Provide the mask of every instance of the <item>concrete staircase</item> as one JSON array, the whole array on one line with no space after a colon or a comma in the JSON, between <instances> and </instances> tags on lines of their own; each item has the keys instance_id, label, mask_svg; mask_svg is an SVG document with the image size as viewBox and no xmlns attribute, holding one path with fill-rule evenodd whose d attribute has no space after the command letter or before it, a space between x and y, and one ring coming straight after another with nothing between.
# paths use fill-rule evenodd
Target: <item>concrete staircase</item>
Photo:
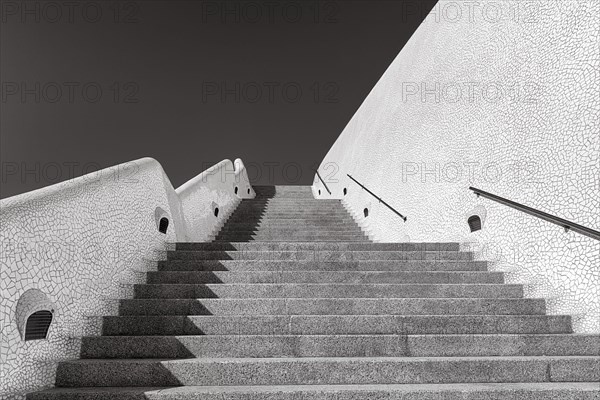
<instances>
[{"instance_id":1,"label":"concrete staircase","mask_svg":"<svg viewBox=\"0 0 600 400\"><path fill-rule=\"evenodd\" d=\"M488 272L486 262L474 261L471 253L460 251L458 243L370 243L337 200L314 200L309 187L256 187L257 199L244 200L212 243L178 243L154 272L148 272L147 284L135 285L135 298L121 300L119 316L104 317L102 337L83 337L81 359L59 363L55 388L27 395L31 399L87 399L304 400L367 400L600 399L600 337L572 334L571 317L546 315L544 299L524 299L522 286L505 284L502 273Z\"/></svg>"}]
</instances>

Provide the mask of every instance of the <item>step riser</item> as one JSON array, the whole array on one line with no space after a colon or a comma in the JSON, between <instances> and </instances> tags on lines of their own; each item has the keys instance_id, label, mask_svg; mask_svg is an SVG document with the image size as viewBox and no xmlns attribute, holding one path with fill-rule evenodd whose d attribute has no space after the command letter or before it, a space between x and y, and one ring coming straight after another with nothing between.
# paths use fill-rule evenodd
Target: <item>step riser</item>
<instances>
[{"instance_id":1,"label":"step riser","mask_svg":"<svg viewBox=\"0 0 600 400\"><path fill-rule=\"evenodd\" d=\"M543 315L546 310L544 300L538 299L240 299L169 300L140 299L136 300L120 300L119 315L284 315L472 315L514 315L518 314Z\"/></svg>"},{"instance_id":2,"label":"step riser","mask_svg":"<svg viewBox=\"0 0 600 400\"><path fill-rule=\"evenodd\" d=\"M487 263L480 261L412 261L408 262L398 261L360 261L336 262L306 261L302 262L288 261L248 261L236 260L192 261L173 261L159 261L157 270L166 271L170 270L177 271L284 271L390 271L487 271Z\"/></svg>"},{"instance_id":3,"label":"step riser","mask_svg":"<svg viewBox=\"0 0 600 400\"><path fill-rule=\"evenodd\" d=\"M319 220L323 221L336 222L342 221L351 222L356 220L345 210L327 211L310 211L302 212L292 211L288 212L263 210L245 210L243 211L234 211L229 217L228 221L237 220L235 219L241 220L238 222L254 222L255 219L294 219L304 221L315 221Z\"/></svg>"},{"instance_id":4,"label":"step riser","mask_svg":"<svg viewBox=\"0 0 600 400\"><path fill-rule=\"evenodd\" d=\"M269 226L270 225L241 227L237 226L228 226L223 228L220 232L222 234L226 233L253 234L263 232L277 232L289 234L311 234L318 233L322 234L351 233L362 232L357 225L339 226L301 226L295 225L291 228L289 224L282 224L279 226L275 225Z\"/></svg>"},{"instance_id":5,"label":"step riser","mask_svg":"<svg viewBox=\"0 0 600 400\"><path fill-rule=\"evenodd\" d=\"M572 333L570 318L565 316L387 316L335 316L300 315L296 316L201 316L103 317L103 336L139 335L143 336L152 335L337 335L350 334L395 335L442 334L446 335L459 334L531 334Z\"/></svg>"},{"instance_id":6,"label":"step riser","mask_svg":"<svg viewBox=\"0 0 600 400\"><path fill-rule=\"evenodd\" d=\"M339 243L289 243L283 242L275 244L271 243L239 243L234 242L230 243L176 243L176 250L199 251L215 250L219 251L236 250L263 251L287 251L310 250L323 250L344 251L353 250L376 251L385 251L389 250L402 251L458 251L460 247L458 243L372 243L372 242L361 244L337 242Z\"/></svg>"},{"instance_id":7,"label":"step riser","mask_svg":"<svg viewBox=\"0 0 600 400\"><path fill-rule=\"evenodd\" d=\"M309 251L244 251L167 251L167 260L263 260L318 261L375 261L380 260L384 261L389 260L399 261L408 260L427 260L431 261L440 260L455 260L470 261L474 258L472 253L466 252L438 251L440 252L398 251Z\"/></svg>"},{"instance_id":8,"label":"step riser","mask_svg":"<svg viewBox=\"0 0 600 400\"><path fill-rule=\"evenodd\" d=\"M342 200L336 199L323 199L301 200L302 199L295 200L285 199L276 197L268 198L257 198L251 199L243 199L242 203L247 203L249 204L265 202L278 202L282 203L287 202L306 202L308 203L317 202L325 204L340 204Z\"/></svg>"},{"instance_id":9,"label":"step riser","mask_svg":"<svg viewBox=\"0 0 600 400\"><path fill-rule=\"evenodd\" d=\"M278 210L269 208L267 209L249 209L245 210L236 209L233 214L238 217L247 216L253 217L260 216L275 216L296 217L301 219L307 216L317 217L321 216L340 217L348 218L349 216L346 210L342 209L328 210L309 210L305 209L303 210L299 209L293 210Z\"/></svg>"},{"instance_id":10,"label":"step riser","mask_svg":"<svg viewBox=\"0 0 600 400\"><path fill-rule=\"evenodd\" d=\"M294 238L303 237L311 238L316 237L321 237L325 239L330 238L338 239L342 242L345 237L350 237L363 236L363 232L359 229L346 230L316 230L304 231L285 229L262 229L251 231L224 231L219 233L218 236L229 237L234 241L236 237L252 237L259 241L261 237L266 238L270 238L276 235L279 235L280 240L285 240L286 237Z\"/></svg>"},{"instance_id":11,"label":"step riser","mask_svg":"<svg viewBox=\"0 0 600 400\"><path fill-rule=\"evenodd\" d=\"M289 222L269 221L270 222L242 223L233 223L227 224L222 228L221 232L230 231L253 231L259 229L289 229L292 227L297 230L305 231L309 231L314 229L329 230L333 231L347 229L355 229L359 225L350 223L322 223L318 221L308 222L294 222L292 226Z\"/></svg>"},{"instance_id":12,"label":"step riser","mask_svg":"<svg viewBox=\"0 0 600 400\"><path fill-rule=\"evenodd\" d=\"M259 221L233 222L225 224L222 229L242 229L246 227L252 229L259 227L267 227L271 226L276 227L293 227L297 229L330 228L357 227L356 223L344 221L329 222L320 220L314 220L310 221L302 220L294 221L294 225L290 226L289 222L284 220L279 221L271 220Z\"/></svg>"},{"instance_id":13,"label":"step riser","mask_svg":"<svg viewBox=\"0 0 600 400\"><path fill-rule=\"evenodd\" d=\"M257 241L278 243L283 240L287 242L305 242L309 241L320 242L329 242L334 243L340 240L347 242L365 243L369 241L366 236L361 236L358 235L354 236L344 236L343 238L321 237L292 237L288 236L282 237L283 236L267 237L262 237L246 236L242 237L238 236L234 237L230 236L220 236L215 239L215 243L224 242L230 242L234 241L241 242L252 242Z\"/></svg>"},{"instance_id":14,"label":"step riser","mask_svg":"<svg viewBox=\"0 0 600 400\"><path fill-rule=\"evenodd\" d=\"M57 386L121 386L226 385L259 385L354 384L391 384L477 382L591 382L600 380L600 363L598 359L507 359L470 359L414 360L367 359L333 359L297 361L304 359L255 362L249 358L235 361L199 362L195 360L177 360L158 362L133 361L129 362L63 363L59 364L57 375Z\"/></svg>"},{"instance_id":15,"label":"step riser","mask_svg":"<svg viewBox=\"0 0 600 400\"><path fill-rule=\"evenodd\" d=\"M257 240L275 240L279 241L284 240L307 240L305 241L320 240L331 241L361 239L365 240L368 238L361 232L352 232L342 231L336 232L326 231L320 232L316 231L311 233L299 232L280 232L268 230L270 231L250 232L227 232L218 234L216 238L224 241L249 240L247 239Z\"/></svg>"},{"instance_id":16,"label":"step riser","mask_svg":"<svg viewBox=\"0 0 600 400\"><path fill-rule=\"evenodd\" d=\"M303 223L307 225L312 225L316 224L324 227L328 226L343 225L352 225L357 226L356 222L340 217L329 217L326 215L315 216L314 218L305 218L301 216L294 218L289 214L287 213L282 217L270 215L266 215L254 218L244 216L241 220L239 215L232 216L225 225L244 223L251 224L282 224L289 223L291 227L296 227L292 224Z\"/></svg>"},{"instance_id":17,"label":"step riser","mask_svg":"<svg viewBox=\"0 0 600 400\"><path fill-rule=\"evenodd\" d=\"M340 225L345 226L355 226L357 225L355 221L345 218L305 218L301 219L297 218L273 218L269 217L259 218L240 218L232 217L223 225L226 226L237 224L250 224L255 226L260 224L267 225L280 225L295 226L300 224L324 226L336 226Z\"/></svg>"},{"instance_id":18,"label":"step riser","mask_svg":"<svg viewBox=\"0 0 600 400\"><path fill-rule=\"evenodd\" d=\"M172 284L150 285L140 284L142 285L134 285L135 298L177 298L181 299L218 298L358 298L483 298L487 297L506 298L523 298L523 287L519 285L496 285L492 284L476 285L441 284L431 285L424 284L420 285L373 285L338 285L288 284L241 284L237 285L219 284L198 285L190 284Z\"/></svg>"},{"instance_id":19,"label":"step riser","mask_svg":"<svg viewBox=\"0 0 600 400\"><path fill-rule=\"evenodd\" d=\"M266 202L262 201L252 202L243 202L237 207L236 211L245 210L253 211L256 210L262 211L267 210L277 210L294 212L297 211L310 211L314 210L319 211L337 211L339 212L346 211L342 204L338 202L328 203L324 203L318 200L314 201L295 201L283 200L281 201L270 201Z\"/></svg>"},{"instance_id":20,"label":"step riser","mask_svg":"<svg viewBox=\"0 0 600 400\"><path fill-rule=\"evenodd\" d=\"M252 273L244 272L237 273L233 272L163 272L149 272L147 282L151 284L179 284L240 283L339 283L365 284L422 283L490 283L499 284L504 283L503 274L495 272L474 273L420 272L309 272L256 272Z\"/></svg>"},{"instance_id":21,"label":"step riser","mask_svg":"<svg viewBox=\"0 0 600 400\"><path fill-rule=\"evenodd\" d=\"M328 226L306 227L302 227L295 224L282 224L279 226L268 226L244 228L242 229L235 227L229 227L220 231L221 234L227 233L228 234L254 234L264 232L279 232L288 234L305 235L316 235L314 234L324 235L329 234L334 235L342 233L349 233L362 232L357 225L351 226L332 227Z\"/></svg>"},{"instance_id":22,"label":"step riser","mask_svg":"<svg viewBox=\"0 0 600 400\"><path fill-rule=\"evenodd\" d=\"M243 202L236 208L236 212L243 211L266 211L264 210L272 211L293 212L302 211L300 212L309 211L321 211L325 212L330 211L344 212L346 211L340 203L334 203L324 204L317 200L316 201L302 202L267 202L247 203Z\"/></svg>"},{"instance_id":23,"label":"step riser","mask_svg":"<svg viewBox=\"0 0 600 400\"><path fill-rule=\"evenodd\" d=\"M258 241L278 243L284 240L287 242L305 242L309 241L320 242L329 242L334 243L338 241L365 243L369 242L366 236L346 236L342 238L320 237L286 237L284 238L280 237L264 238L266 237L256 238L251 236L247 237L236 237L226 236L224 237L219 237L215 239L215 243L223 242L228 243L233 241L242 242L249 242Z\"/></svg>"},{"instance_id":24,"label":"step riser","mask_svg":"<svg viewBox=\"0 0 600 400\"><path fill-rule=\"evenodd\" d=\"M337 216L327 215L314 216L314 215L299 216L287 214L282 214L280 215L246 215L242 216L232 215L227 221L227 223L250 223L263 222L267 223L276 222L288 222L292 223L297 221L309 223L319 222L326 223L343 223L350 224L356 222L346 214Z\"/></svg>"},{"instance_id":25,"label":"step riser","mask_svg":"<svg viewBox=\"0 0 600 400\"><path fill-rule=\"evenodd\" d=\"M512 336L502 335L474 336L470 335L458 336L363 336L181 336L83 337L81 358L110 358L114 359L135 358L174 358L197 357L251 358L286 357L455 357L478 356L600 356L600 344L596 336L575 337L563 335L532 335Z\"/></svg>"},{"instance_id":26,"label":"step riser","mask_svg":"<svg viewBox=\"0 0 600 400\"><path fill-rule=\"evenodd\" d=\"M56 389L28 395L28 400L198 400L364 400L533 400L599 400L600 390L595 384L560 383L562 384L504 384L460 385L443 385L423 387L419 385L381 385L316 386L281 386L225 387L221 388L209 387L196 387L191 390L187 388L168 388L160 390L129 389L120 391L96 389L76 392L70 389Z\"/></svg>"},{"instance_id":27,"label":"step riser","mask_svg":"<svg viewBox=\"0 0 600 400\"><path fill-rule=\"evenodd\" d=\"M256 197L253 199L256 200L262 201L271 200L291 201L299 199L309 202L314 201L318 201L311 193L305 192L285 192L287 193L267 194L261 194L257 193Z\"/></svg>"},{"instance_id":28,"label":"step riser","mask_svg":"<svg viewBox=\"0 0 600 400\"><path fill-rule=\"evenodd\" d=\"M319 217L319 216L342 217L349 218L348 213L342 209L329 209L331 210L323 209L275 209L271 208L263 209L256 208L242 209L237 208L233 213L232 216L241 217L275 216L279 215L288 216L295 216L302 220L307 216Z\"/></svg>"}]
</instances>

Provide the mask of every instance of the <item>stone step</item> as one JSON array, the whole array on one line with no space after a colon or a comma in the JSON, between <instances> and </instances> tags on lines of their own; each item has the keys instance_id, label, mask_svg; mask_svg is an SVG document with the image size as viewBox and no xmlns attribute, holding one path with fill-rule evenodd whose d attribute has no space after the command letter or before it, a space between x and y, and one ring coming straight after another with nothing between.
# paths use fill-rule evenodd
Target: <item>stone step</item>
<instances>
[{"instance_id":1,"label":"stone step","mask_svg":"<svg viewBox=\"0 0 600 400\"><path fill-rule=\"evenodd\" d=\"M261 298L257 299L129 299L119 300L119 315L447 315L516 315L520 314L535 315L544 315L546 311L545 299L498 299L494 298L464 299L393 298L371 299L337 298L325 299L321 298L309 299L294 298L286 299Z\"/></svg>"},{"instance_id":2,"label":"stone step","mask_svg":"<svg viewBox=\"0 0 600 400\"><path fill-rule=\"evenodd\" d=\"M256 240L260 241L277 243L282 241L291 242L289 241L304 242L311 240L317 242L329 242L334 243L340 241L369 242L366 236L353 235L353 236L348 235L335 237L329 236L317 236L309 237L303 236L293 237L289 237L274 236L269 238L261 237L256 238L252 236L245 237L237 235L239 236L222 236L216 238L214 242L230 242L234 241L243 242L251 242Z\"/></svg>"},{"instance_id":3,"label":"stone step","mask_svg":"<svg viewBox=\"0 0 600 400\"><path fill-rule=\"evenodd\" d=\"M299 206L296 207L292 206L270 206L266 207L260 206L238 206L232 215L240 215L245 214L258 215L281 214L294 214L303 216L307 214L324 215L341 215L348 216L347 211L340 206L338 207L323 207L309 206L311 207Z\"/></svg>"},{"instance_id":4,"label":"stone step","mask_svg":"<svg viewBox=\"0 0 600 400\"><path fill-rule=\"evenodd\" d=\"M150 271L147 275L147 283L153 284L217 283L349 283L358 284L383 283L391 284L396 283L494 283L499 284L504 283L504 275L500 272L428 272L406 271L283 271L257 271L253 272L209 271Z\"/></svg>"},{"instance_id":5,"label":"stone step","mask_svg":"<svg viewBox=\"0 0 600 400\"><path fill-rule=\"evenodd\" d=\"M233 214L227 219L227 223L234 222L248 222L278 220L282 221L291 220L297 220L310 222L321 221L331 223L342 222L346 222L350 223L355 222L347 213L307 213L303 214L297 213L282 212L280 213L256 213L252 214L242 213L237 213Z\"/></svg>"},{"instance_id":6,"label":"stone step","mask_svg":"<svg viewBox=\"0 0 600 400\"><path fill-rule=\"evenodd\" d=\"M296 228L288 226L284 227L274 227L234 229L227 229L219 231L219 235L226 235L230 236L243 235L245 236L250 235L258 237L276 235L297 237L298 236L306 236L311 237L313 236L336 237L348 235L349 236L364 235L363 231L358 226L350 227L318 227L313 229L305 228Z\"/></svg>"},{"instance_id":7,"label":"stone step","mask_svg":"<svg viewBox=\"0 0 600 400\"><path fill-rule=\"evenodd\" d=\"M351 217L327 216L318 217L310 216L303 217L293 216L239 216L231 215L225 224L234 223L257 223L261 222L266 223L287 223L291 224L296 223L324 223L333 224L342 223L351 224L356 223Z\"/></svg>"},{"instance_id":8,"label":"stone step","mask_svg":"<svg viewBox=\"0 0 600 400\"><path fill-rule=\"evenodd\" d=\"M240 227L247 226L254 228L257 226L272 226L276 227L285 226L290 224L290 218L283 218L279 219L273 218L261 218L257 217L255 218L242 220L234 216L232 216L223 227ZM302 218L298 218L292 221L298 228L303 227L333 227L358 226L355 221L344 218L329 218L326 220L315 218L308 219Z\"/></svg>"},{"instance_id":9,"label":"stone step","mask_svg":"<svg viewBox=\"0 0 600 400\"><path fill-rule=\"evenodd\" d=\"M284 335L280 336L270 335L176 336L119 336L83 337L82 342L81 358L112 358L116 359L137 358L176 358L199 357L231 358L304 357L453 357L486 356L600 356L600 335L571 335L565 334L515 335L491 334L489 335Z\"/></svg>"},{"instance_id":10,"label":"stone step","mask_svg":"<svg viewBox=\"0 0 600 400\"><path fill-rule=\"evenodd\" d=\"M326 204L341 204L341 199L321 199L301 197L295 199L288 197L256 197L251 199L245 199L241 202L246 203L274 202L278 203L293 202L317 203Z\"/></svg>"},{"instance_id":11,"label":"stone step","mask_svg":"<svg viewBox=\"0 0 600 400\"><path fill-rule=\"evenodd\" d=\"M486 271L488 266L486 261L443 261L435 260L431 261L423 260L401 261L344 261L340 262L322 261L280 261L258 260L172 260L158 262L158 270L165 271L276 271L397 271Z\"/></svg>"},{"instance_id":12,"label":"stone step","mask_svg":"<svg viewBox=\"0 0 600 400\"><path fill-rule=\"evenodd\" d=\"M254 190L257 195L261 195L278 196L285 193L303 193L312 194L312 186L300 185L253 185Z\"/></svg>"},{"instance_id":13,"label":"stone step","mask_svg":"<svg viewBox=\"0 0 600 400\"><path fill-rule=\"evenodd\" d=\"M347 232L358 233L362 232L359 226L355 224L338 225L332 226L328 225L320 226L312 226L304 224L300 224L292 226L289 224L284 224L272 225L268 224L240 226L240 224L228 224L220 230L220 233L240 233L249 234L261 232L273 232L290 234L295 233L313 234L316 233L331 233L333 234Z\"/></svg>"},{"instance_id":14,"label":"stone step","mask_svg":"<svg viewBox=\"0 0 600 400\"><path fill-rule=\"evenodd\" d=\"M283 202L260 202L262 201L254 202L243 202L239 204L235 211L246 210L280 210L293 212L299 210L321 210L326 211L331 210L342 211L346 211L344 207L339 203L324 203L317 200L316 201L306 202L287 201Z\"/></svg>"},{"instance_id":15,"label":"stone step","mask_svg":"<svg viewBox=\"0 0 600 400\"><path fill-rule=\"evenodd\" d=\"M227 220L225 225L243 223L262 223L269 224L274 222L283 224L288 223L288 224L297 223L313 224L317 223L323 226L330 226L342 224L352 224L356 225L356 222L345 217L339 216L339 217L328 215L309 217L303 218L305 217L289 214L285 214L283 215L266 215L250 217L245 216L233 215Z\"/></svg>"},{"instance_id":16,"label":"stone step","mask_svg":"<svg viewBox=\"0 0 600 400\"><path fill-rule=\"evenodd\" d=\"M255 230L259 228L288 228L293 227L299 230L322 229L327 228L330 230L337 230L347 228L354 228L359 226L354 221L334 222L315 220L310 221L302 220L294 221L292 225L288 220L265 220L267 221L245 222L228 222L223 226L222 230Z\"/></svg>"},{"instance_id":17,"label":"stone step","mask_svg":"<svg viewBox=\"0 0 600 400\"><path fill-rule=\"evenodd\" d=\"M268 194L259 194L254 198L257 200L274 200L272 199L281 200L289 199L292 200L296 200L301 199L309 201L318 201L311 192L288 192L286 193L278 193L274 195Z\"/></svg>"},{"instance_id":18,"label":"stone step","mask_svg":"<svg viewBox=\"0 0 600 400\"><path fill-rule=\"evenodd\" d=\"M326 218L332 222L341 219L348 221L355 221L345 209L331 208L327 209L315 208L292 209L274 208L270 207L262 209L255 207L246 207L244 208L237 208L230 216L228 220L235 219L246 218L248 222L252 222L257 219L279 217L287 219L294 218L302 220L315 220L321 218Z\"/></svg>"},{"instance_id":19,"label":"stone step","mask_svg":"<svg viewBox=\"0 0 600 400\"><path fill-rule=\"evenodd\" d=\"M286 197L254 197L256 198L243 199L241 203L258 203L265 202L269 203L298 202L314 203L325 204L341 204L341 199L319 199L311 198L307 199L303 197L297 199Z\"/></svg>"},{"instance_id":20,"label":"stone step","mask_svg":"<svg viewBox=\"0 0 600 400\"><path fill-rule=\"evenodd\" d=\"M273 229L268 228L255 231L221 231L218 235L218 237L227 237L231 239L230 241L235 241L235 238L252 238L255 240L271 240L277 238L281 241L287 238L293 239L302 238L306 238L308 242L315 239L313 238L318 238L339 240L343 241L345 238L352 239L359 237L366 239L365 233L358 228L333 231L329 230L319 230L301 231L290 229Z\"/></svg>"},{"instance_id":21,"label":"stone step","mask_svg":"<svg viewBox=\"0 0 600 400\"><path fill-rule=\"evenodd\" d=\"M133 286L135 298L272 298L418 298L485 298L489 297L506 298L523 298L523 285L495 284L137 284Z\"/></svg>"},{"instance_id":22,"label":"stone step","mask_svg":"<svg viewBox=\"0 0 600 400\"><path fill-rule=\"evenodd\" d=\"M355 221L348 213L344 214L340 213L335 215L298 215L286 213L280 213L280 215L273 216L273 215L254 214L250 215L239 215L233 214L228 218L227 222L249 222L247 223L258 221L279 221L283 222L292 220L295 221L302 221L315 222L319 221L331 223L342 222L355 223Z\"/></svg>"},{"instance_id":23,"label":"stone step","mask_svg":"<svg viewBox=\"0 0 600 400\"><path fill-rule=\"evenodd\" d=\"M404 251L422 251L426 250L433 251L456 251L460 250L460 243L376 243L370 242L362 243L342 242L330 243L308 242L280 242L276 243L270 242L241 242L219 243L212 242L200 243L185 243L179 242L175 244L176 250L186 250L190 251L199 250L217 250L221 251L232 250L277 251L322 250L335 250L339 251L356 250L360 250L383 251L387 250Z\"/></svg>"},{"instance_id":24,"label":"stone step","mask_svg":"<svg viewBox=\"0 0 600 400\"><path fill-rule=\"evenodd\" d=\"M85 359L59 363L55 383L60 387L118 386L161 386L184 385L226 386L247 385L369 384L461 383L544 382L600 382L600 357L588 356L554 357L538 357L384 357L344 358L323 357L317 358L196 358L164 361L149 359L109 360Z\"/></svg>"},{"instance_id":25,"label":"stone step","mask_svg":"<svg viewBox=\"0 0 600 400\"><path fill-rule=\"evenodd\" d=\"M328 240L332 241L360 239L365 240L367 239L363 232L358 229L356 231L350 232L346 230L334 232L330 231L304 231L282 230L262 230L258 232L220 232L217 236L217 240L226 240L230 242L240 239L267 240L275 240L280 241L288 239L296 239L309 241L314 240Z\"/></svg>"},{"instance_id":26,"label":"stone step","mask_svg":"<svg viewBox=\"0 0 600 400\"><path fill-rule=\"evenodd\" d=\"M373 400L587 400L598 400L600 396L600 388L597 382L578 383L568 382L551 383L484 383L434 384L328 385L308 385L286 386L269 385L255 386L188 386L152 388L120 387L74 388L54 388L27 395L29 400L207 400Z\"/></svg>"},{"instance_id":27,"label":"stone step","mask_svg":"<svg viewBox=\"0 0 600 400\"><path fill-rule=\"evenodd\" d=\"M334 216L349 217L348 213L344 208L326 209L281 209L269 208L263 209L243 209L237 208L234 212L235 216L244 215L271 215L294 216L303 217L308 215L313 216Z\"/></svg>"},{"instance_id":28,"label":"stone step","mask_svg":"<svg viewBox=\"0 0 600 400\"><path fill-rule=\"evenodd\" d=\"M277 194L289 192L295 192L312 193L312 187L305 185L258 185L254 186L253 184L253 188L257 194L269 193L267 194L275 193Z\"/></svg>"},{"instance_id":29,"label":"stone step","mask_svg":"<svg viewBox=\"0 0 600 400\"><path fill-rule=\"evenodd\" d=\"M393 260L398 261L407 260L455 260L470 261L474 259L473 252L439 251L369 251L365 250L351 251L333 251L329 250L317 251L252 251L248 250L244 251L183 251L179 250L177 251L167 251L167 260L280 260L299 261L303 260L312 261L352 261L367 260L371 261L382 260Z\"/></svg>"},{"instance_id":30,"label":"stone step","mask_svg":"<svg viewBox=\"0 0 600 400\"><path fill-rule=\"evenodd\" d=\"M421 334L535 334L572 333L571 316L524 315L346 315L210 315L206 316L115 316L103 317L103 336L138 335L335 335L358 334L393 334L398 335Z\"/></svg>"},{"instance_id":31,"label":"stone step","mask_svg":"<svg viewBox=\"0 0 600 400\"><path fill-rule=\"evenodd\" d=\"M357 238L362 238L363 242L368 240L364 232L357 228L334 231L317 230L307 231L296 231L288 229L273 229L268 228L255 231L222 231L218 233L217 238L230 238L230 242L235 241L237 237L246 240L250 238L256 241L271 241L276 238L284 242L286 237L293 241L297 241L301 238L307 238L307 242L314 242L314 238L322 238L326 240L334 238L337 241L342 241L346 238L352 241Z\"/></svg>"},{"instance_id":32,"label":"stone step","mask_svg":"<svg viewBox=\"0 0 600 400\"><path fill-rule=\"evenodd\" d=\"M325 201L310 199L291 199L263 199L242 201L238 206L236 210L243 208L259 208L266 209L277 208L293 210L304 209L310 208L311 209L336 210L346 210L339 200Z\"/></svg>"}]
</instances>

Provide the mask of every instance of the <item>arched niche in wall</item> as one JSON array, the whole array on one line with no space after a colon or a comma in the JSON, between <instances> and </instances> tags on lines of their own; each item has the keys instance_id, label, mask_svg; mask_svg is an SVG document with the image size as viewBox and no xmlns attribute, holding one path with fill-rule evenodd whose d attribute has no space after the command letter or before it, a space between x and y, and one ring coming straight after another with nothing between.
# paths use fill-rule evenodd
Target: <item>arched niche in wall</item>
<instances>
[{"instance_id":1,"label":"arched niche in wall","mask_svg":"<svg viewBox=\"0 0 600 400\"><path fill-rule=\"evenodd\" d=\"M482 205L478 205L472 209L466 216L466 221L470 232L475 232L481 230L484 226L485 221L487 216L487 211Z\"/></svg>"},{"instance_id":2,"label":"arched niche in wall","mask_svg":"<svg viewBox=\"0 0 600 400\"><path fill-rule=\"evenodd\" d=\"M168 213L163 209L160 207L156 207L154 215L157 228L157 230L161 233L166 234L169 226L170 225L170 221Z\"/></svg>"},{"instance_id":3,"label":"arched niche in wall","mask_svg":"<svg viewBox=\"0 0 600 400\"><path fill-rule=\"evenodd\" d=\"M214 217L218 218L219 212L219 206L216 202L212 201L211 204L210 208L212 211Z\"/></svg>"},{"instance_id":4,"label":"arched niche in wall","mask_svg":"<svg viewBox=\"0 0 600 400\"><path fill-rule=\"evenodd\" d=\"M29 289L21 295L17 303L15 315L18 330L23 341L46 339L52 322L54 318L55 308L55 304L41 291L37 289Z\"/></svg>"}]
</instances>

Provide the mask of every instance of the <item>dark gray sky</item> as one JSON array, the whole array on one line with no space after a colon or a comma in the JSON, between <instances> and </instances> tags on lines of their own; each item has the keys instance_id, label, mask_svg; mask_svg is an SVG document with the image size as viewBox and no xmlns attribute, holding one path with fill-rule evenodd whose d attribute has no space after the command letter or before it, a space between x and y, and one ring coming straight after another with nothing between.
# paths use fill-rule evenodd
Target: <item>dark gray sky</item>
<instances>
[{"instance_id":1,"label":"dark gray sky","mask_svg":"<svg viewBox=\"0 0 600 400\"><path fill-rule=\"evenodd\" d=\"M436 1L405 0L391 1L141 1L84 1L73 7L71 2L23 1L1 0L0 59L1 102L0 119L1 198L7 197L147 155L161 161L175 188L221 159L241 157L251 167L250 176L255 184L310 184L314 173L310 169L317 166L368 93Z\"/></svg>"}]
</instances>

